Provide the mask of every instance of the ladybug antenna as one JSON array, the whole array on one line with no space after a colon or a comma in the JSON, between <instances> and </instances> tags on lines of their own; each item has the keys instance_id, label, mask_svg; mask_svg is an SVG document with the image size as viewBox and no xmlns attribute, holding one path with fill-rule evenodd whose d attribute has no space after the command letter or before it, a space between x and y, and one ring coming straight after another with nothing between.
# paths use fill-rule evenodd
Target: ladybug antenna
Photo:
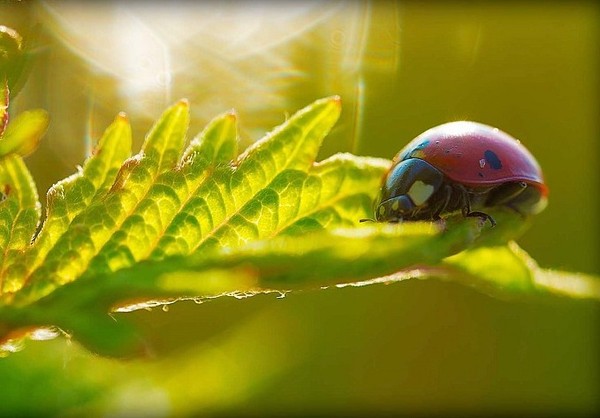
<instances>
[{"instance_id":1,"label":"ladybug antenna","mask_svg":"<svg viewBox=\"0 0 600 418\"><path fill-rule=\"evenodd\" d=\"M369 222L377 222L373 219L369 218L364 218L359 220L360 223Z\"/></svg>"}]
</instances>

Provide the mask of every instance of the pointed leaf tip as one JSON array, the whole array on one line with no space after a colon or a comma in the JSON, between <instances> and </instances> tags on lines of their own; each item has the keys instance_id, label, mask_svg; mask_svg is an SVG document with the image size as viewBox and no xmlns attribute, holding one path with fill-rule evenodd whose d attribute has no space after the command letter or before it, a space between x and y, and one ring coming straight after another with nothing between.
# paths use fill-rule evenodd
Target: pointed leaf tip
<instances>
[{"instance_id":1,"label":"pointed leaf tip","mask_svg":"<svg viewBox=\"0 0 600 418\"><path fill-rule=\"evenodd\" d=\"M334 105L338 108L341 108L342 104L342 100L340 96L338 95L334 95L332 96L331 96L316 100L312 105L308 105L311 107L317 107L320 105L326 105L330 104Z\"/></svg>"},{"instance_id":2,"label":"pointed leaf tip","mask_svg":"<svg viewBox=\"0 0 600 418\"><path fill-rule=\"evenodd\" d=\"M148 134L141 149L147 155L147 162L155 166L148 172L153 176L159 172L174 166L179 158L186 137L189 121L189 103L186 99L182 99L170 107L165 111L154 125Z\"/></svg>"},{"instance_id":3,"label":"pointed leaf tip","mask_svg":"<svg viewBox=\"0 0 600 418\"><path fill-rule=\"evenodd\" d=\"M126 113L124 112L119 112L115 119L115 122L123 122L128 123L129 121L129 119Z\"/></svg>"}]
</instances>

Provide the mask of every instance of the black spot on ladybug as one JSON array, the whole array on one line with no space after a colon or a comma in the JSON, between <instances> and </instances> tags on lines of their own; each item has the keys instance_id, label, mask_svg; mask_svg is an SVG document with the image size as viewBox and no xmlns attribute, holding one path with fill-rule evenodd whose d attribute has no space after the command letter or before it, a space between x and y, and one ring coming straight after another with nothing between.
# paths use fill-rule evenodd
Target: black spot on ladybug
<instances>
[{"instance_id":1,"label":"black spot on ladybug","mask_svg":"<svg viewBox=\"0 0 600 418\"><path fill-rule=\"evenodd\" d=\"M484 153L484 155L485 161L489 164L492 169L500 169L502 168L502 164L500 160L496 154L492 151L487 149Z\"/></svg>"},{"instance_id":2,"label":"black spot on ladybug","mask_svg":"<svg viewBox=\"0 0 600 418\"><path fill-rule=\"evenodd\" d=\"M478 172L478 176L480 177L484 177L484 174L482 172Z\"/></svg>"}]
</instances>

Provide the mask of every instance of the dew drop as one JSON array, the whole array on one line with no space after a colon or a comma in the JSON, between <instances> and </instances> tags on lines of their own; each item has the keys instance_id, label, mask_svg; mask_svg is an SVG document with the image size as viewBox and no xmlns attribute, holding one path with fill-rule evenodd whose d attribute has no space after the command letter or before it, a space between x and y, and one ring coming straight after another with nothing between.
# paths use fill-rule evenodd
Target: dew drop
<instances>
[{"instance_id":1,"label":"dew drop","mask_svg":"<svg viewBox=\"0 0 600 418\"><path fill-rule=\"evenodd\" d=\"M4 358L11 354L21 351L24 347L23 339L14 340L16 339L12 339L4 342L0 344L0 358Z\"/></svg>"},{"instance_id":2,"label":"dew drop","mask_svg":"<svg viewBox=\"0 0 600 418\"><path fill-rule=\"evenodd\" d=\"M46 327L44 328L39 328L33 331L29 335L29 339L37 341L42 341L54 339L60 335L58 329L51 327Z\"/></svg>"}]
</instances>

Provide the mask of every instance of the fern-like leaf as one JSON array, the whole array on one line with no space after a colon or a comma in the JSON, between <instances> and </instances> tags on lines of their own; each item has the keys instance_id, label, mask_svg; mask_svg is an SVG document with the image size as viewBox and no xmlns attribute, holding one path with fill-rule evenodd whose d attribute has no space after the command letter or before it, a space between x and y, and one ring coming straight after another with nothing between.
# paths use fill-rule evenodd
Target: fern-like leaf
<instances>
[{"instance_id":1,"label":"fern-like leaf","mask_svg":"<svg viewBox=\"0 0 600 418\"><path fill-rule=\"evenodd\" d=\"M218 116L184 149L189 119L188 102L180 101L167 110L151 129L139 154L131 156L131 131L126 115L119 115L100 140L94 152L77 173L53 186L48 193L46 215L40 222L40 205L32 178L16 150L23 149L17 139L0 160L0 179L5 197L0 206L0 341L19 337L21 331L42 326L58 326L95 350L115 355L141 349L134 331L123 318L115 322L107 313L183 298L201 298L352 284L359 285L385 280L397 280L424 274L460 281L477 287L486 282L499 292L531 294L557 290L557 284L535 285L540 270L523 263L528 276L517 285L503 286L503 274L489 275L475 259L494 261L494 254L505 254L505 274L512 274L523 258L506 256L506 243L520 234L526 224L516 215L501 211L493 216L505 226L490 230L478 220L452 216L443 223L418 223L399 225L359 225L358 220L371 215L372 203L390 161L341 153L315 164L320 145L340 114L340 99L333 97L314 102L238 155L236 117L232 111ZM596 278L587 278L577 291L560 286L562 295L600 298ZM20 138L37 138L41 129L21 129ZM490 251L485 257L475 251Z\"/></svg>"}]
</instances>

